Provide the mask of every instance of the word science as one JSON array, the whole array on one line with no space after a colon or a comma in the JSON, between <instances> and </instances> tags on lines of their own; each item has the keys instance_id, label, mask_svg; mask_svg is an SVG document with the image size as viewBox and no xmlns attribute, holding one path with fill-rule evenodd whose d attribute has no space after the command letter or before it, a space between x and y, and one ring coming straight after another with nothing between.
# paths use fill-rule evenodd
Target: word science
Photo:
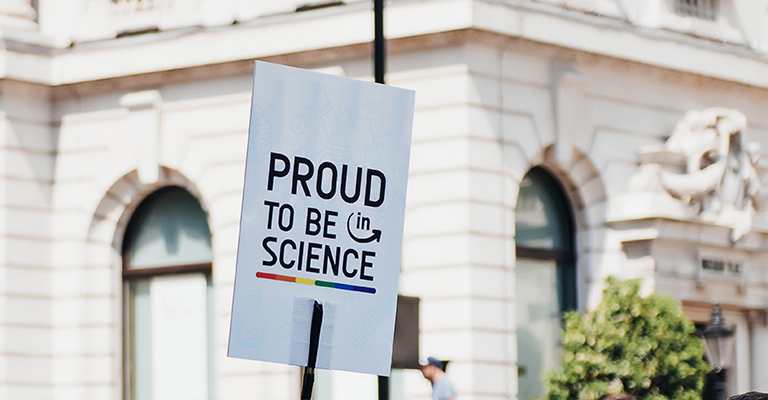
<instances>
[{"instance_id":1,"label":"word science","mask_svg":"<svg viewBox=\"0 0 768 400\"><path fill-rule=\"evenodd\" d=\"M228 354L233 357L300 365L306 340L300 334L308 323L302 307L308 299L323 303L325 311L316 367L388 376L390 369L395 307L388 306L397 300L414 100L414 92L383 85L256 61L246 158Z\"/></svg>"}]
</instances>

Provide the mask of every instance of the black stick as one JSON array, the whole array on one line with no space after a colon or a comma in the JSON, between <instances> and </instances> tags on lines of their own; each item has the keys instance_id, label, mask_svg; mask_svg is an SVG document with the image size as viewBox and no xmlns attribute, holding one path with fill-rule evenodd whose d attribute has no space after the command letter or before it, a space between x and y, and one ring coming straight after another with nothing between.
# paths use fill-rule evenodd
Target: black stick
<instances>
[{"instance_id":1,"label":"black stick","mask_svg":"<svg viewBox=\"0 0 768 400\"><path fill-rule=\"evenodd\" d=\"M301 400L310 400L312 395L314 380L314 372L316 364L319 341L323 315L323 308L322 304L315 300L314 303L310 334L308 361L304 371L302 391L301 392Z\"/></svg>"},{"instance_id":2,"label":"black stick","mask_svg":"<svg viewBox=\"0 0 768 400\"><path fill-rule=\"evenodd\" d=\"M378 400L390 400L389 391L389 377L382 376L378 376Z\"/></svg>"},{"instance_id":3,"label":"black stick","mask_svg":"<svg viewBox=\"0 0 768 400\"><path fill-rule=\"evenodd\" d=\"M375 83L385 84L384 78L386 66L386 44L384 36L384 0L374 0L374 67Z\"/></svg>"}]
</instances>

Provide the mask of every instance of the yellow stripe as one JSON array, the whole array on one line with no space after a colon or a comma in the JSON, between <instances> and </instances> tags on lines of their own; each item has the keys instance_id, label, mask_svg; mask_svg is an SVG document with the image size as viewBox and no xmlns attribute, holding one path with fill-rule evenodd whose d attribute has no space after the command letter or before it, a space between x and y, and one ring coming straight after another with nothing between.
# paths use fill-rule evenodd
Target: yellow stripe
<instances>
[{"instance_id":1,"label":"yellow stripe","mask_svg":"<svg viewBox=\"0 0 768 400\"><path fill-rule=\"evenodd\" d=\"M297 283L300 283L310 285L315 285L315 280L302 278L295 278Z\"/></svg>"}]
</instances>

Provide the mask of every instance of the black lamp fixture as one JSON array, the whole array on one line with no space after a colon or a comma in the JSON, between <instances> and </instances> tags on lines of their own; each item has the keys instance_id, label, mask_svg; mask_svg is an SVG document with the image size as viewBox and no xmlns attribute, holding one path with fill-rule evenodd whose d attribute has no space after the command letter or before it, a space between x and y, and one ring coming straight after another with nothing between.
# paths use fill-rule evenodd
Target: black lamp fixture
<instances>
[{"instance_id":1,"label":"black lamp fixture","mask_svg":"<svg viewBox=\"0 0 768 400\"><path fill-rule=\"evenodd\" d=\"M718 305L717 301L713 301L713 305L711 315L711 319L702 332L704 340L708 361L715 373L719 372L730 367L732 362L734 328L727 327L721 313L721 309Z\"/></svg>"},{"instance_id":2,"label":"black lamp fixture","mask_svg":"<svg viewBox=\"0 0 768 400\"><path fill-rule=\"evenodd\" d=\"M704 339L705 348L708 361L713 370L713 374L709 375L716 380L713 384L712 388L715 393L712 393L715 400L725 400L726 392L726 383L725 370L731 367L733 355L733 344L734 328L727 327L721 313L717 300L714 300L710 320L701 333Z\"/></svg>"}]
</instances>

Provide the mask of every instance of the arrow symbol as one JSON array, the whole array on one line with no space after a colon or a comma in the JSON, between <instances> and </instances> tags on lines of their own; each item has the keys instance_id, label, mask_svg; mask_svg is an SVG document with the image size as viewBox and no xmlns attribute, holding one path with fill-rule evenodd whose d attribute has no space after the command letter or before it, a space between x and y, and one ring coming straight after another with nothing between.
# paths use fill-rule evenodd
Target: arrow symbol
<instances>
[{"instance_id":1,"label":"arrow symbol","mask_svg":"<svg viewBox=\"0 0 768 400\"><path fill-rule=\"evenodd\" d=\"M355 236L352 232L350 228L350 223L352 216L355 214L353 213L348 217L347 224L347 228L349 236L355 241L359 243L369 243L375 241L380 243L381 234L381 230L375 229L372 230L372 236L365 238L359 238Z\"/></svg>"}]
</instances>

